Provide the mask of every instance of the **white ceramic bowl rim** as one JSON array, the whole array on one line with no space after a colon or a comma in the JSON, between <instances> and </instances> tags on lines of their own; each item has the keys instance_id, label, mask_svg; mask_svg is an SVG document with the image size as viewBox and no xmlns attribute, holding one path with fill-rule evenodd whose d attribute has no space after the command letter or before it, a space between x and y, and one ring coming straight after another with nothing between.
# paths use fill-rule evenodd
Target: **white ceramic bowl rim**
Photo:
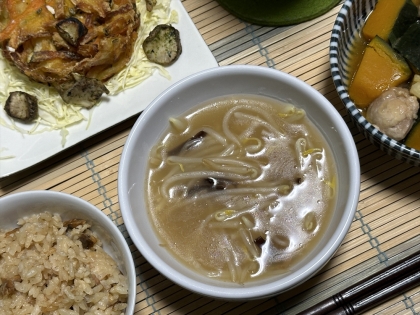
<instances>
[{"instance_id":1,"label":"white ceramic bowl rim","mask_svg":"<svg viewBox=\"0 0 420 315\"><path fill-rule=\"evenodd\" d=\"M264 297L288 290L300 284L311 277L325 265L337 250L349 229L355 213L358 201L360 184L360 172L359 159L352 135L344 121L340 115L328 100L312 87L300 80L286 73L273 69L257 66L241 65L225 66L206 70L190 76L176 83L161 94L147 107L137 120L128 137L122 154L118 178L118 188L120 207L127 230L136 246L145 258L162 274L174 282L186 288L204 295L222 299L235 300ZM340 228L335 230L333 235L326 246L306 265L307 269L303 270L299 273L293 273L280 280L257 286L239 286L235 288L226 288L222 286L205 284L187 277L168 265L156 254L142 236L138 234L138 230L136 226L128 196L131 188L125 179L130 172L128 160L136 141L142 131L142 124L161 109L156 104L170 98L176 93L177 89L197 80L205 80L231 74L250 75L255 74L269 76L283 82L287 82L296 87L303 93L308 93L318 103L327 109L327 113L336 123L336 127L343 138L349 166L352 171L349 175L349 198L346 202L345 211L340 223Z\"/></svg>"},{"instance_id":2,"label":"white ceramic bowl rim","mask_svg":"<svg viewBox=\"0 0 420 315\"><path fill-rule=\"evenodd\" d=\"M49 201L51 201L55 204L67 201L73 206L77 205L77 208L88 210L87 216L91 217L95 217L97 223L104 227L110 233L122 255L126 257L125 266L125 270L128 281L129 290L130 294L127 302L126 315L130 315L134 313L135 300L136 296L136 278L134 262L132 258L131 252L125 239L122 234L112 220L96 207L90 203L73 195L61 192L45 190L34 190L15 193L1 197L0 200L0 216L2 215L2 211L7 204L9 209L13 205L17 205L15 215L18 217L31 215L33 213L28 214L27 209L23 209L18 205L23 204L27 204L29 199L33 205L41 202L47 206ZM4 228L3 224L1 224L0 228ZM95 226L95 221L91 223Z\"/></svg>"}]
</instances>

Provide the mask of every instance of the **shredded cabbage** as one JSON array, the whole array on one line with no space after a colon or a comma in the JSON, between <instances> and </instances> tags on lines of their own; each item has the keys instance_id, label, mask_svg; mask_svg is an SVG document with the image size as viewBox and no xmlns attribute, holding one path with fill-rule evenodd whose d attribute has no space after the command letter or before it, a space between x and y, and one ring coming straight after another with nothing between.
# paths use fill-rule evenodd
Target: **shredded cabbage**
<instances>
[{"instance_id":1,"label":"shredded cabbage","mask_svg":"<svg viewBox=\"0 0 420 315\"><path fill-rule=\"evenodd\" d=\"M0 158L0 160L12 159L16 157L13 155L2 155ZM0 153L1 155L3 151L7 151L7 149L5 148L0 148Z\"/></svg>"},{"instance_id":2,"label":"shredded cabbage","mask_svg":"<svg viewBox=\"0 0 420 315\"><path fill-rule=\"evenodd\" d=\"M0 126L15 130L24 135L32 135L54 130L60 130L61 139L61 143L64 148L66 142L66 138L69 133L68 127L82 122L86 122L86 130L89 126L93 109L100 104L98 104L90 110L77 106L64 103L57 91L53 88L43 84L32 81L11 64L0 54L0 103L5 104L10 92L20 90L38 97L39 117L30 125L16 124L15 121L6 115L3 116L7 118L0 117ZM126 67L119 73L110 79L105 85L109 90L111 95L115 95L126 89L130 89L139 84L151 76L156 71L164 77L170 79L170 75L165 68L157 64L150 62L146 57L141 46L144 40L155 26L159 24L174 24L178 22L178 13L170 8L170 0L161 0L156 4L151 12L146 11L146 5L144 0L136 0L137 9L140 14L141 22L132 57ZM0 159L9 158L2 156Z\"/></svg>"}]
</instances>

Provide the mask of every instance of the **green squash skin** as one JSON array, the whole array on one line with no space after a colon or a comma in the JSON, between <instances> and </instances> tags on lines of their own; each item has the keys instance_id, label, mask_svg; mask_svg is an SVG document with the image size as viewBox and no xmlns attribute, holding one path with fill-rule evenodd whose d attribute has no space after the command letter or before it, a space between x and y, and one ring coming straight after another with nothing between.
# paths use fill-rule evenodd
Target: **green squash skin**
<instances>
[{"instance_id":1,"label":"green squash skin","mask_svg":"<svg viewBox=\"0 0 420 315\"><path fill-rule=\"evenodd\" d=\"M394 49L398 42L411 25L416 22L417 19L418 9L411 0L406 0L405 4L401 9L392 29L389 35L389 41Z\"/></svg>"},{"instance_id":2,"label":"green squash skin","mask_svg":"<svg viewBox=\"0 0 420 315\"><path fill-rule=\"evenodd\" d=\"M216 0L220 5L233 15L246 22L253 24L267 26L280 26L291 25L307 21L317 17L331 10L334 6L338 4L340 0Z\"/></svg>"},{"instance_id":3,"label":"green squash skin","mask_svg":"<svg viewBox=\"0 0 420 315\"><path fill-rule=\"evenodd\" d=\"M409 62L413 69L415 73L420 74L420 22L418 21L412 24L404 34L397 42L394 48Z\"/></svg>"}]
</instances>

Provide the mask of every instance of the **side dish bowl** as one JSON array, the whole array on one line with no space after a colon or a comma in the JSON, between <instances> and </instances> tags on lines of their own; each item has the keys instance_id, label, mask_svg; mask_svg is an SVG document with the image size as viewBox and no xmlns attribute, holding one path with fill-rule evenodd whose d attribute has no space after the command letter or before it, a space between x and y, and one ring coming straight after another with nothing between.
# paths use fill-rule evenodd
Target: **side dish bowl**
<instances>
[{"instance_id":1,"label":"side dish bowl","mask_svg":"<svg viewBox=\"0 0 420 315\"><path fill-rule=\"evenodd\" d=\"M412 165L416 166L420 166L420 151L414 149L405 145L401 142L393 139L389 137L380 131L373 125L367 121L350 98L348 94L348 87L351 81L350 74L348 70L349 61L352 50L352 44L354 39L361 31L366 19L375 6L378 1L358 0L353 1L346 1L339 12L333 28L330 43L330 64L332 76L336 89L347 110L349 116L362 134L374 145L387 154Z\"/></svg>"},{"instance_id":2,"label":"side dish bowl","mask_svg":"<svg viewBox=\"0 0 420 315\"><path fill-rule=\"evenodd\" d=\"M119 202L126 227L133 241L145 258L163 275L184 288L206 296L230 300L256 299L272 296L290 289L306 281L321 269L331 258L339 247L347 232L353 219L358 202L360 183L360 174L358 154L352 137L343 119L327 99L314 89L302 81L288 74L269 68L254 66L225 66L204 71L191 76L175 84L157 97L143 112L134 126L127 140L121 158L118 181ZM290 274L265 278L240 285L210 278L196 273L177 260L161 245L150 220L145 200L146 170L150 151L167 127L169 118L179 116L190 108L213 98L233 94L247 94L260 95L284 101L304 109L310 119L322 133L332 150L338 171L337 177L338 185L336 206L327 230L318 244L293 270Z\"/></svg>"},{"instance_id":3,"label":"side dish bowl","mask_svg":"<svg viewBox=\"0 0 420 315\"><path fill-rule=\"evenodd\" d=\"M0 228L4 230L10 230L16 228L19 219L46 211L55 214L59 214L62 220L81 219L85 220L91 225L91 229L99 238L102 243L104 250L113 258L121 272L128 278L128 299L125 314L129 315L133 314L134 310L136 293L136 278L134 262L129 247L122 234L112 221L101 211L90 203L79 198L65 193L39 190L40 191L31 191L21 192L5 196L0 199Z\"/></svg>"}]
</instances>

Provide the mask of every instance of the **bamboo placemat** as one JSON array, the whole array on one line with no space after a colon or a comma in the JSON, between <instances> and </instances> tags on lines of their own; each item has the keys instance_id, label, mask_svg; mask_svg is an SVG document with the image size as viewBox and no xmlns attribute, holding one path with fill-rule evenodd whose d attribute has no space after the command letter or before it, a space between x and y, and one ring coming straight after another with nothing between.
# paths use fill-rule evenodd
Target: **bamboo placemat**
<instances>
[{"instance_id":1,"label":"bamboo placemat","mask_svg":"<svg viewBox=\"0 0 420 315\"><path fill-rule=\"evenodd\" d=\"M85 199L99 208L113 220L125 236L130 245L137 269L137 295L136 314L294 314L341 290L355 282L420 249L420 238L418 224L420 213L420 168L413 167L396 160L378 150L365 139L352 124L336 92L330 75L328 53L330 32L341 4L326 14L309 22L283 27L263 27L244 23L228 13L214 0L183 0L183 4L207 44L220 65L249 64L278 69L296 76L311 85L327 97L340 113L348 124L359 152L361 168L361 183L360 200L355 218L342 245L334 257L319 273L306 283L290 291L272 298L245 302L229 302L203 297L185 290L158 273L141 255L130 240L121 216L117 193L117 178L119 161L125 141L137 117L132 118L45 161L36 166L12 176L0 180L0 196L22 191L43 189L66 192ZM416 314L420 312L420 286L372 309L368 314Z\"/></svg>"}]
</instances>

